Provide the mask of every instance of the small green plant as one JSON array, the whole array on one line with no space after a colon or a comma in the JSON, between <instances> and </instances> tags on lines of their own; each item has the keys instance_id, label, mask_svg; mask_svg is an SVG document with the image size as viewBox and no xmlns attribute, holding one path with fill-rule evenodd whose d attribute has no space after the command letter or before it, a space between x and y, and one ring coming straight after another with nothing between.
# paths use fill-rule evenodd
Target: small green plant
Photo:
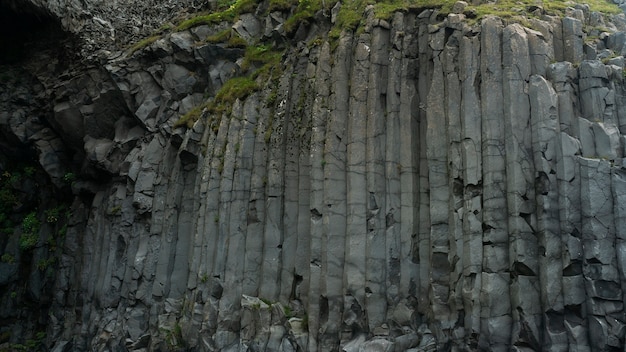
<instances>
[{"instance_id":1,"label":"small green plant","mask_svg":"<svg viewBox=\"0 0 626 352\"><path fill-rule=\"evenodd\" d=\"M73 183L76 179L76 174L75 174L71 172L67 172L63 177L63 181L68 184L69 184Z\"/></svg>"},{"instance_id":2,"label":"small green plant","mask_svg":"<svg viewBox=\"0 0 626 352\"><path fill-rule=\"evenodd\" d=\"M8 253L4 253L0 259L0 260L5 263L11 264L15 263L15 257L12 255Z\"/></svg>"},{"instance_id":3,"label":"small green plant","mask_svg":"<svg viewBox=\"0 0 626 352\"><path fill-rule=\"evenodd\" d=\"M275 104L277 100L277 94L276 90L274 90L267 96L266 100L266 104L269 106L271 106Z\"/></svg>"},{"instance_id":4,"label":"small green plant","mask_svg":"<svg viewBox=\"0 0 626 352\"><path fill-rule=\"evenodd\" d=\"M33 233L38 231L40 225L36 212L31 212L25 216L23 220L22 227L24 232Z\"/></svg>"},{"instance_id":5,"label":"small green plant","mask_svg":"<svg viewBox=\"0 0 626 352\"><path fill-rule=\"evenodd\" d=\"M67 233L67 224L65 224L58 230L57 235L60 236L62 238L64 238Z\"/></svg>"},{"instance_id":6,"label":"small green plant","mask_svg":"<svg viewBox=\"0 0 626 352\"><path fill-rule=\"evenodd\" d=\"M203 283L204 283L208 282L208 278L209 278L207 274L205 272L201 277L200 281Z\"/></svg>"},{"instance_id":7,"label":"small green plant","mask_svg":"<svg viewBox=\"0 0 626 352\"><path fill-rule=\"evenodd\" d=\"M36 170L35 168L31 166L26 166L28 167L24 167L24 172L25 176L30 177L31 177L35 174Z\"/></svg>"},{"instance_id":8,"label":"small green plant","mask_svg":"<svg viewBox=\"0 0 626 352\"><path fill-rule=\"evenodd\" d=\"M246 50L243 62L241 66L244 71L249 69L256 64L278 63L283 55L283 51L274 51L271 45L258 45L256 46L249 46Z\"/></svg>"},{"instance_id":9,"label":"small green plant","mask_svg":"<svg viewBox=\"0 0 626 352\"><path fill-rule=\"evenodd\" d=\"M37 263L36 265L38 270L42 271L46 271L45 270L56 262L56 260L54 257L50 257L46 259L40 259Z\"/></svg>"},{"instance_id":10,"label":"small green plant","mask_svg":"<svg viewBox=\"0 0 626 352\"><path fill-rule=\"evenodd\" d=\"M270 12L275 11L285 11L291 9L291 7L295 5L296 2L292 0L270 0L269 7L268 11L269 10Z\"/></svg>"},{"instance_id":11,"label":"small green plant","mask_svg":"<svg viewBox=\"0 0 626 352\"><path fill-rule=\"evenodd\" d=\"M46 222L51 223L55 223L59 220L60 214L61 210L62 211L61 207L55 207L45 211L45 214Z\"/></svg>"},{"instance_id":12,"label":"small green plant","mask_svg":"<svg viewBox=\"0 0 626 352\"><path fill-rule=\"evenodd\" d=\"M31 212L25 216L22 222L22 233L20 237L20 248L23 250L28 250L34 248L38 241L38 234L40 226L40 223L35 212Z\"/></svg>"},{"instance_id":13,"label":"small green plant","mask_svg":"<svg viewBox=\"0 0 626 352\"><path fill-rule=\"evenodd\" d=\"M324 2L323 0L299 0L298 5L293 15L286 20L284 24L285 31L288 33L293 33L297 29L300 24L306 24L310 23L317 12L323 8ZM326 2L324 10L329 11L331 6L333 6L330 1Z\"/></svg>"},{"instance_id":14,"label":"small green plant","mask_svg":"<svg viewBox=\"0 0 626 352\"><path fill-rule=\"evenodd\" d=\"M25 250L23 251L29 250L35 247L38 242L38 237L36 234L30 233L25 233L20 236L20 249Z\"/></svg>"},{"instance_id":15,"label":"small green plant","mask_svg":"<svg viewBox=\"0 0 626 352\"><path fill-rule=\"evenodd\" d=\"M196 121L201 117L205 110L211 103L208 101L200 105L195 107L191 110L183 115L175 122L174 127L176 128L181 127L192 128Z\"/></svg>"},{"instance_id":16,"label":"small green plant","mask_svg":"<svg viewBox=\"0 0 626 352\"><path fill-rule=\"evenodd\" d=\"M115 205L109 209L109 214L113 215L117 215L121 210L122 209L121 205Z\"/></svg>"},{"instance_id":17,"label":"small green plant","mask_svg":"<svg viewBox=\"0 0 626 352\"><path fill-rule=\"evenodd\" d=\"M46 332L37 332L34 339L27 339L24 344L15 343L10 345L10 351L37 351L41 350L43 344L46 336Z\"/></svg>"},{"instance_id":18,"label":"small green plant","mask_svg":"<svg viewBox=\"0 0 626 352\"><path fill-rule=\"evenodd\" d=\"M234 1L230 1L220 4L218 2L218 12L200 15L186 20L180 23L176 28L176 30L180 31L204 24L209 25L219 23L224 21L231 22L240 14L254 11L257 5L256 0L238 0Z\"/></svg>"},{"instance_id":19,"label":"small green plant","mask_svg":"<svg viewBox=\"0 0 626 352\"><path fill-rule=\"evenodd\" d=\"M290 306L286 305L284 306L283 307L286 318L290 318L293 317L293 312Z\"/></svg>"},{"instance_id":20,"label":"small green plant","mask_svg":"<svg viewBox=\"0 0 626 352\"><path fill-rule=\"evenodd\" d=\"M229 40L231 36L232 31L231 27L221 31L213 35L208 36L205 41L208 43L223 43Z\"/></svg>"},{"instance_id":21,"label":"small green plant","mask_svg":"<svg viewBox=\"0 0 626 352\"><path fill-rule=\"evenodd\" d=\"M154 35L147 38L143 39L132 46L129 50L130 54L131 54L139 50L147 47L155 42L162 37L159 35Z\"/></svg>"},{"instance_id":22,"label":"small green plant","mask_svg":"<svg viewBox=\"0 0 626 352\"><path fill-rule=\"evenodd\" d=\"M183 339L182 332L182 328L180 324L176 323L173 328L173 330L167 331L166 329L166 341L170 348L170 350L174 350L174 349L182 347L186 347L186 343Z\"/></svg>"},{"instance_id":23,"label":"small green plant","mask_svg":"<svg viewBox=\"0 0 626 352\"><path fill-rule=\"evenodd\" d=\"M227 46L233 48L244 48L248 44L245 39L244 39L240 36L237 34L231 34L227 42Z\"/></svg>"},{"instance_id":24,"label":"small green plant","mask_svg":"<svg viewBox=\"0 0 626 352\"><path fill-rule=\"evenodd\" d=\"M269 306L273 305L272 304L272 302L268 299L260 297L259 299L264 303Z\"/></svg>"}]
</instances>

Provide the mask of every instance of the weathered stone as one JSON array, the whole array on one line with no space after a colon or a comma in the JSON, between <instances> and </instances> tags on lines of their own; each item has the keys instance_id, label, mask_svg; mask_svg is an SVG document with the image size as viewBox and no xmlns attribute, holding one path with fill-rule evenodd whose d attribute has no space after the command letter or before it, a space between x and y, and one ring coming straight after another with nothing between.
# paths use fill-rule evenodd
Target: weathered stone
<instances>
[{"instance_id":1,"label":"weathered stone","mask_svg":"<svg viewBox=\"0 0 626 352\"><path fill-rule=\"evenodd\" d=\"M622 17L601 16L586 6L573 5L564 19L548 16L540 5L525 9L543 17L529 20L533 30L486 15L476 27L466 24L473 10L462 1L443 19L437 10L395 12L386 20L376 19L374 6L367 6L363 26L326 40L329 27L340 20L340 3L327 5L287 33L284 28L298 9L268 9L265 1L237 15L236 20L164 34L142 50L98 54L87 73L64 57L42 59L44 51L23 60L33 79L0 78L0 179L4 211L10 211L9 241L1 242L3 258L0 279L9 292L0 296L2 316L17 320L16 307L35 307L41 301L46 314L29 313L24 326L11 323L17 337L34 330L34 322L49 323L49 350L125 349L147 351L187 348L193 350L359 351L510 350L606 350L623 347L626 250L624 229L624 82L623 78L622 35L609 33L626 26ZM43 4L75 31L83 20L85 46L113 48L111 36L127 43L154 24L140 10L116 4L121 25L88 1L62 9L55 3ZM282 50L277 66L256 60L248 49L230 47L234 42L206 43L207 37L217 34L241 37L257 49ZM22 221L32 211L41 220L31 262L19 257L19 234L28 232ZM42 166L28 187L14 179L18 173L7 165L33 158ZM72 220L51 221L57 198L66 200ZM240 75L255 79L253 89L227 86ZM23 201L38 190L44 195L36 205ZM181 4L163 0L173 17ZM51 258L58 264L54 271L41 269ZM597 43L583 43L583 35L598 35ZM198 118L178 127L180 116ZM215 97L223 86L234 95Z\"/></svg>"},{"instance_id":2,"label":"weathered stone","mask_svg":"<svg viewBox=\"0 0 626 352\"><path fill-rule=\"evenodd\" d=\"M574 63L580 63L583 59L583 41L582 20L579 18L566 17L562 19L562 23L564 60Z\"/></svg>"},{"instance_id":3,"label":"weathered stone","mask_svg":"<svg viewBox=\"0 0 626 352\"><path fill-rule=\"evenodd\" d=\"M251 43L258 37L261 31L261 24L259 20L252 14L242 14L237 22L232 26L233 30L237 32L242 38Z\"/></svg>"}]
</instances>

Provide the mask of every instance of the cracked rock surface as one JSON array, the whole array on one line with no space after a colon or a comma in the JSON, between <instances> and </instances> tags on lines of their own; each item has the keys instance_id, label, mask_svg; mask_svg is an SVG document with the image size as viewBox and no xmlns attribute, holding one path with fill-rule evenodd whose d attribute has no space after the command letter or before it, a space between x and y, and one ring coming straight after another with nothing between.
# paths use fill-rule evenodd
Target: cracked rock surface
<instances>
[{"instance_id":1,"label":"cracked rock surface","mask_svg":"<svg viewBox=\"0 0 626 352\"><path fill-rule=\"evenodd\" d=\"M46 331L42 342L49 350L148 351L175 350L210 351L540 351L611 351L624 348L626 329L626 106L624 15L608 19L577 5L563 18L546 16L532 20L533 29L490 16L471 26L460 10L441 19L435 10L397 12L387 21L377 19L369 9L363 30L326 39L331 18L319 15L314 24L300 26L293 39L281 29L289 13L247 13L237 21L166 34L139 51L71 64L58 58L66 47L45 50L22 65L6 64L0 82L0 169L3 191L10 192L15 226L2 231L0 272L0 318L1 348L31 338L37 329ZM182 127L177 121L217 93L230 79L243 74L245 49L204 41L229 25L249 43L258 37L286 45L276 75L226 109L204 110L196 122ZM58 17L66 30L114 22L106 7L89 6L83 23L75 15L82 4L33 3ZM21 239L33 229L19 221L31 212L40 219L35 246L20 250ZM611 30L595 41L584 41L582 27L601 20ZM31 160L36 181L12 178L19 158ZM114 33L132 23L132 10L111 26ZM68 210L67 217L49 220L58 204ZM167 12L170 2L164 1L161 8L144 1L141 6ZM31 199L20 194L37 194L36 187L53 190Z\"/></svg>"}]
</instances>

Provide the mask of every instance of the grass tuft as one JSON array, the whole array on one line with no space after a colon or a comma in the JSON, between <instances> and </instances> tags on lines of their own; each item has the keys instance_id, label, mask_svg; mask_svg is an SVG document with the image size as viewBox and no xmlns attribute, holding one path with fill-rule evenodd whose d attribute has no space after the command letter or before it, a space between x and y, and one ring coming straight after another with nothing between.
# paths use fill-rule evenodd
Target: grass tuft
<instances>
[{"instance_id":1,"label":"grass tuft","mask_svg":"<svg viewBox=\"0 0 626 352\"><path fill-rule=\"evenodd\" d=\"M237 0L235 1L224 1L218 2L218 12L201 15L185 20L178 24L176 30L180 31L201 25L209 25L227 21L232 22L239 14L253 12L257 6L257 0Z\"/></svg>"}]
</instances>

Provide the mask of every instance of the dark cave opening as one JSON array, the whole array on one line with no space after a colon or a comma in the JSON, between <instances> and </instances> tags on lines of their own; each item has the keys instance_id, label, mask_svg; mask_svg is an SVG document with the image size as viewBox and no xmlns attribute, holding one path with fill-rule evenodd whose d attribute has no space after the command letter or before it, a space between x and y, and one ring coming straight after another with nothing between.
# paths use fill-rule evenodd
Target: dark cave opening
<instances>
[{"instance_id":1,"label":"dark cave opening","mask_svg":"<svg viewBox=\"0 0 626 352\"><path fill-rule=\"evenodd\" d=\"M43 47L48 47L52 44L57 42L68 35L63 30L60 21L46 11L26 1L14 0L3 1L0 2L0 64L14 64L25 60Z\"/></svg>"}]
</instances>

